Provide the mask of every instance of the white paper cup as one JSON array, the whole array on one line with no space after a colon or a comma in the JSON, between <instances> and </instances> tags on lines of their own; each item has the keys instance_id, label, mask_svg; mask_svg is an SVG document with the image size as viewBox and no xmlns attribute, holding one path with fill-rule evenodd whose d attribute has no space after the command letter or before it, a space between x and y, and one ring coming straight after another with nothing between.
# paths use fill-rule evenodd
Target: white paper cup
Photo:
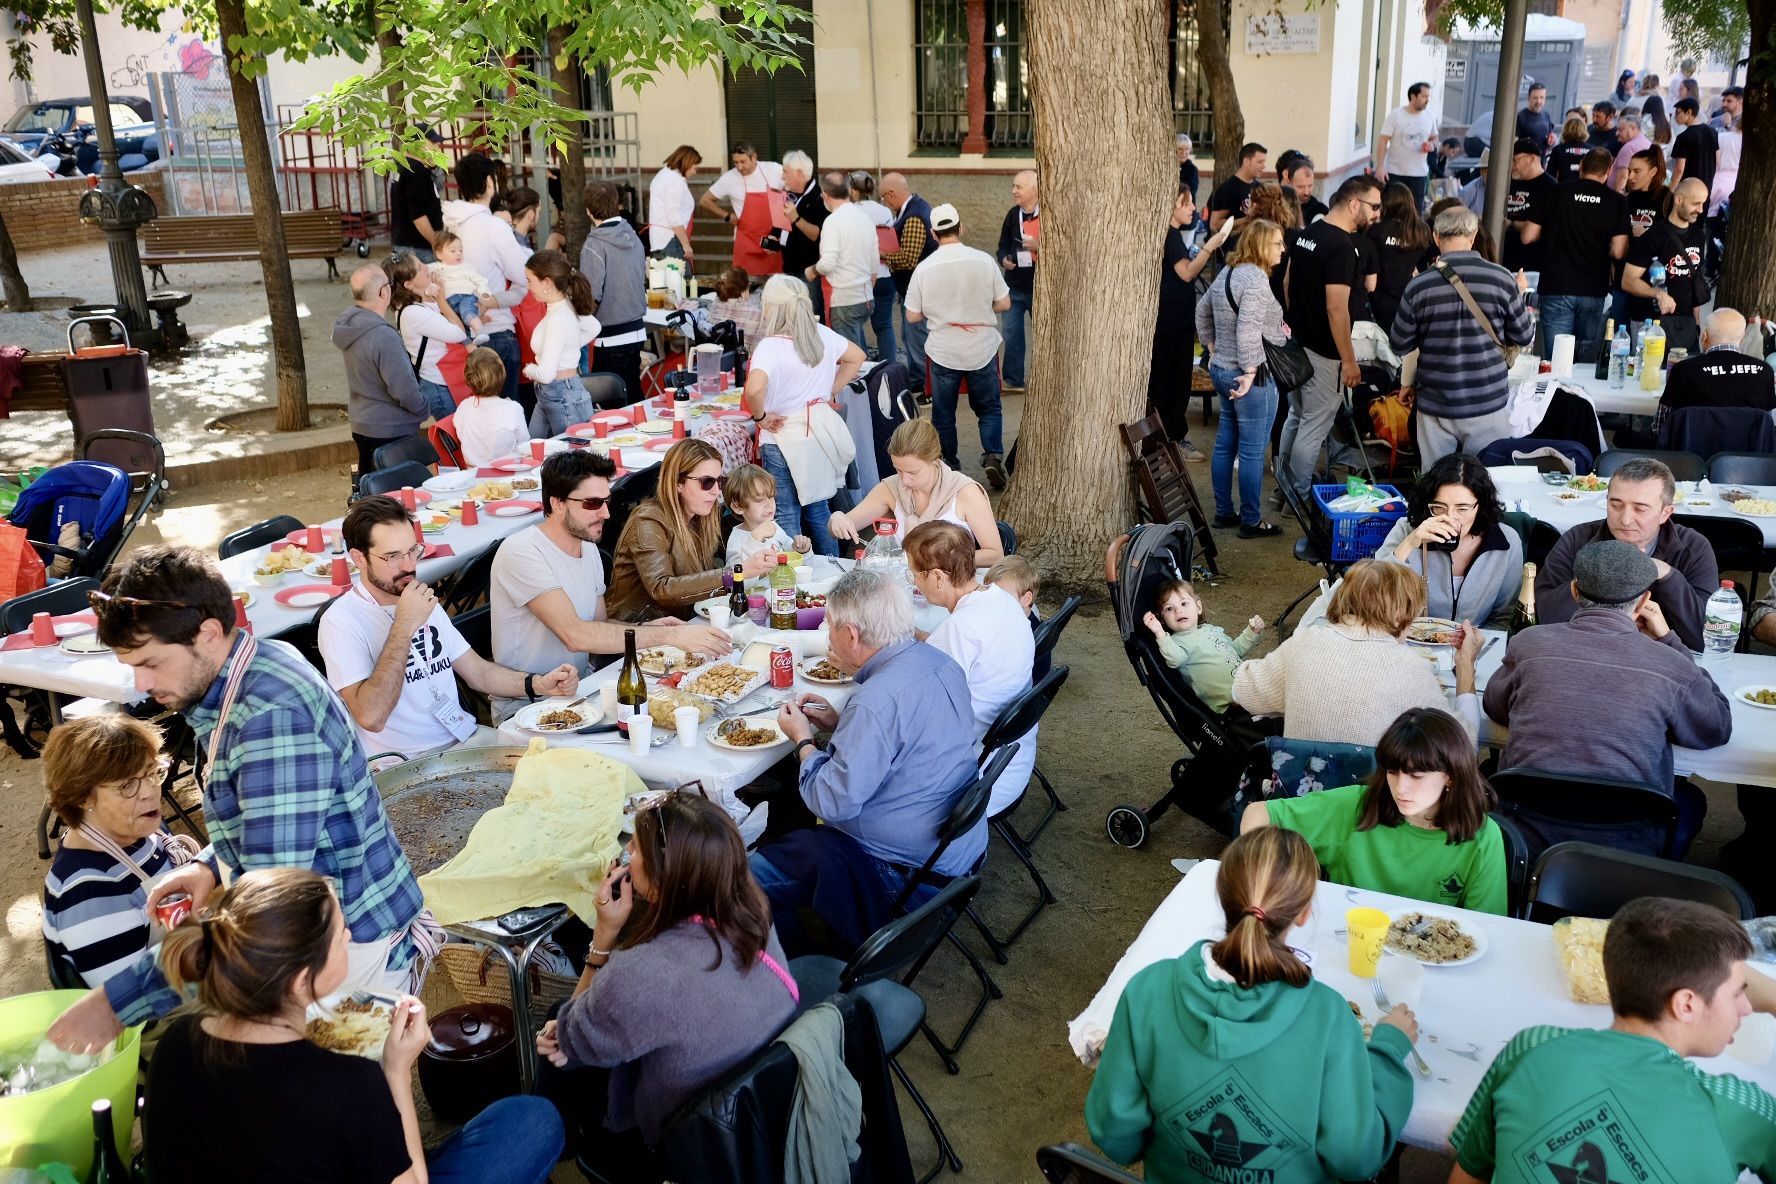
<instances>
[{"instance_id":1,"label":"white paper cup","mask_svg":"<svg viewBox=\"0 0 1776 1184\"><path fill-rule=\"evenodd\" d=\"M805 562L795 569L795 582L799 585L812 584L815 577L814 573Z\"/></svg>"},{"instance_id":2,"label":"white paper cup","mask_svg":"<svg viewBox=\"0 0 1776 1184\"><path fill-rule=\"evenodd\" d=\"M701 717L699 708L689 706L676 709L673 716L679 745L686 748L696 747L698 741L698 734L701 723Z\"/></svg>"},{"instance_id":3,"label":"white paper cup","mask_svg":"<svg viewBox=\"0 0 1776 1184\"><path fill-rule=\"evenodd\" d=\"M613 681L599 683L598 691L602 710L606 719L615 720L617 712L617 683Z\"/></svg>"},{"instance_id":4,"label":"white paper cup","mask_svg":"<svg viewBox=\"0 0 1776 1184\"><path fill-rule=\"evenodd\" d=\"M708 611L709 622L714 628L726 631L732 622L732 611L730 607L725 605L711 605Z\"/></svg>"},{"instance_id":5,"label":"white paper cup","mask_svg":"<svg viewBox=\"0 0 1776 1184\"><path fill-rule=\"evenodd\" d=\"M1726 1050L1729 1055L1750 1065L1763 1065L1769 1061L1776 1046L1776 1017L1766 1013L1755 1012L1743 1018L1734 1038Z\"/></svg>"},{"instance_id":6,"label":"white paper cup","mask_svg":"<svg viewBox=\"0 0 1776 1184\"><path fill-rule=\"evenodd\" d=\"M631 753L635 755L643 755L649 750L652 741L653 719L643 710L631 716L628 725L628 742Z\"/></svg>"}]
</instances>

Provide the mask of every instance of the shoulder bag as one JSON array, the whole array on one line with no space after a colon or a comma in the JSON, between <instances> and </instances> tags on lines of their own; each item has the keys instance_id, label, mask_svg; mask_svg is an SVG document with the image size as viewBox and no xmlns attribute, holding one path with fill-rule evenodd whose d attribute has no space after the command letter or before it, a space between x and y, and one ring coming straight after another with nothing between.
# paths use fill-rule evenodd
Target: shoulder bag
<instances>
[{"instance_id":1,"label":"shoulder bag","mask_svg":"<svg viewBox=\"0 0 1776 1184\"><path fill-rule=\"evenodd\" d=\"M1312 378L1313 370L1305 348L1291 337L1279 345L1266 338L1261 338L1266 360L1264 366L1280 392L1287 393L1304 386ZM1234 268L1230 267L1225 270L1224 292L1237 321L1240 307L1232 292L1231 281Z\"/></svg>"},{"instance_id":2,"label":"shoulder bag","mask_svg":"<svg viewBox=\"0 0 1776 1184\"><path fill-rule=\"evenodd\" d=\"M1508 368L1514 364L1522 347L1506 345L1488 318L1481 309L1465 283L1454 269L1444 260L1440 259L1432 266L1454 289L1476 322L1483 328L1487 335L1500 350Z\"/></svg>"}]
</instances>

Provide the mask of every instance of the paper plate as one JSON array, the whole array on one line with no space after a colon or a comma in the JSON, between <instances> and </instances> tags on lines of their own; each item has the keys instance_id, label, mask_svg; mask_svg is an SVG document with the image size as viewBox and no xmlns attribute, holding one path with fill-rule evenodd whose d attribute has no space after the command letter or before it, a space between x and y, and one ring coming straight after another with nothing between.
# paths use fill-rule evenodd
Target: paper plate
<instances>
[{"instance_id":1,"label":"paper plate","mask_svg":"<svg viewBox=\"0 0 1776 1184\"><path fill-rule=\"evenodd\" d=\"M53 625L56 636L63 639L83 634L96 632L97 624L78 621L54 621Z\"/></svg>"},{"instance_id":2,"label":"paper plate","mask_svg":"<svg viewBox=\"0 0 1776 1184\"><path fill-rule=\"evenodd\" d=\"M527 472L537 467L540 463L528 457L509 458L496 461L484 467L504 473L516 473Z\"/></svg>"},{"instance_id":3,"label":"paper plate","mask_svg":"<svg viewBox=\"0 0 1776 1184\"><path fill-rule=\"evenodd\" d=\"M1414 620L1408 627L1405 639L1410 644L1425 646L1438 646L1453 647L1456 642L1438 640L1430 635L1438 633L1459 633L1461 627L1460 622L1440 618L1422 617Z\"/></svg>"},{"instance_id":4,"label":"paper plate","mask_svg":"<svg viewBox=\"0 0 1776 1184\"><path fill-rule=\"evenodd\" d=\"M850 684L854 682L853 676L845 675L837 679L833 679L816 677L808 672L813 668L817 667L829 661L823 657L805 659L798 666L798 673L808 681L816 684L837 686Z\"/></svg>"},{"instance_id":5,"label":"paper plate","mask_svg":"<svg viewBox=\"0 0 1776 1184\"><path fill-rule=\"evenodd\" d=\"M1765 684L1752 684L1737 688L1732 694L1734 701L1750 707L1768 710L1776 710L1776 703L1761 703L1747 696L1759 692L1769 692L1776 696L1776 686Z\"/></svg>"},{"instance_id":6,"label":"paper plate","mask_svg":"<svg viewBox=\"0 0 1776 1184\"><path fill-rule=\"evenodd\" d=\"M674 429L673 420L656 418L648 420L636 426L636 430L645 435L655 435L670 434Z\"/></svg>"},{"instance_id":7,"label":"paper plate","mask_svg":"<svg viewBox=\"0 0 1776 1184\"><path fill-rule=\"evenodd\" d=\"M422 488L416 488L413 492L416 507L425 506L433 500L434 494ZM401 490L391 491L387 496L393 497L397 501L401 500Z\"/></svg>"},{"instance_id":8,"label":"paper plate","mask_svg":"<svg viewBox=\"0 0 1776 1184\"><path fill-rule=\"evenodd\" d=\"M306 546L306 534L308 527L296 529L285 536L283 541L284 545ZM321 527L325 545L330 546L333 540L339 533L338 528L326 527Z\"/></svg>"},{"instance_id":9,"label":"paper plate","mask_svg":"<svg viewBox=\"0 0 1776 1184\"><path fill-rule=\"evenodd\" d=\"M605 438L606 446L612 448L618 448L639 446L647 443L644 437L632 431L626 431L611 435Z\"/></svg>"},{"instance_id":10,"label":"paper plate","mask_svg":"<svg viewBox=\"0 0 1776 1184\"><path fill-rule=\"evenodd\" d=\"M648 443L645 447L649 452L664 452L669 450L676 442L672 440L656 440Z\"/></svg>"},{"instance_id":11,"label":"paper plate","mask_svg":"<svg viewBox=\"0 0 1776 1184\"><path fill-rule=\"evenodd\" d=\"M544 726L539 722L544 715L563 709L575 700L567 697L557 697L529 704L515 713L511 721L513 725L523 730L541 735L557 734L596 724L602 719L602 710L596 703L589 701L578 704L570 709L580 717L579 722L558 726Z\"/></svg>"},{"instance_id":12,"label":"paper plate","mask_svg":"<svg viewBox=\"0 0 1776 1184\"><path fill-rule=\"evenodd\" d=\"M60 648L66 653L83 656L112 653L112 648L102 643L94 631L64 638L60 643Z\"/></svg>"},{"instance_id":13,"label":"paper plate","mask_svg":"<svg viewBox=\"0 0 1776 1184\"><path fill-rule=\"evenodd\" d=\"M336 586L328 584L310 584L288 588L276 594L274 598L278 603L292 609L304 609L313 608L332 599L347 589L343 586Z\"/></svg>"},{"instance_id":14,"label":"paper plate","mask_svg":"<svg viewBox=\"0 0 1776 1184\"><path fill-rule=\"evenodd\" d=\"M764 751L788 743L789 739L777 724L773 713L754 716L738 717L748 728L767 729L774 733L777 738L764 744L743 746L732 744L717 734L720 723L711 725L706 732L706 738L712 746L730 751L745 753Z\"/></svg>"},{"instance_id":15,"label":"paper plate","mask_svg":"<svg viewBox=\"0 0 1776 1184\"><path fill-rule=\"evenodd\" d=\"M1458 915L1452 911L1444 911L1431 907L1415 906L1390 912L1390 924L1406 914L1417 913L1429 917L1453 921L1474 943L1474 950L1465 957L1449 961L1435 962L1420 958L1415 959L1428 968L1443 968L1464 965L1477 961L1487 953L1489 942L1486 934L1475 922L1472 914ZM1415 957L1390 945L1385 947L1389 951L1409 957Z\"/></svg>"},{"instance_id":16,"label":"paper plate","mask_svg":"<svg viewBox=\"0 0 1776 1184\"><path fill-rule=\"evenodd\" d=\"M422 489L438 493L454 493L464 491L480 482L472 469L445 474L440 474L423 481Z\"/></svg>"},{"instance_id":17,"label":"paper plate","mask_svg":"<svg viewBox=\"0 0 1776 1184\"><path fill-rule=\"evenodd\" d=\"M1762 503L1757 510L1743 508L1748 504L1747 500L1744 499L1729 503L1737 514L1752 518L1776 518L1776 503L1772 503L1771 499L1749 499L1753 502ZM1762 506L1773 506L1769 509L1763 509Z\"/></svg>"},{"instance_id":18,"label":"paper plate","mask_svg":"<svg viewBox=\"0 0 1776 1184\"><path fill-rule=\"evenodd\" d=\"M483 507L484 512L492 516L504 518L530 515L542 511L541 502L516 499L513 500L490 503Z\"/></svg>"}]
</instances>

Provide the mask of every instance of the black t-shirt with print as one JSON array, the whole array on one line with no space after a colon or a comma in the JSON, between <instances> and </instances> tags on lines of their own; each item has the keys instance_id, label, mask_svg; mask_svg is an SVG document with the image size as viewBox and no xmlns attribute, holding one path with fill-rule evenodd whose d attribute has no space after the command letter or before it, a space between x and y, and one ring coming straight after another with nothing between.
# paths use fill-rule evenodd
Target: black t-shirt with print
<instances>
[{"instance_id":1,"label":"black t-shirt with print","mask_svg":"<svg viewBox=\"0 0 1776 1184\"><path fill-rule=\"evenodd\" d=\"M1251 195L1258 182L1246 181L1236 175L1230 177L1216 188L1210 199L1208 207L1211 223L1215 212L1226 211L1231 219L1245 218L1249 212Z\"/></svg>"},{"instance_id":2,"label":"black t-shirt with print","mask_svg":"<svg viewBox=\"0 0 1776 1184\"><path fill-rule=\"evenodd\" d=\"M1329 221L1321 220L1298 233L1289 249L1288 322L1295 337L1305 347L1325 358L1337 358L1339 352L1332 335L1326 300L1326 288L1339 284L1360 287L1358 254L1350 235Z\"/></svg>"},{"instance_id":3,"label":"black t-shirt with print","mask_svg":"<svg viewBox=\"0 0 1776 1184\"><path fill-rule=\"evenodd\" d=\"M1562 142L1551 151L1547 165L1548 174L1553 176L1557 184L1569 184L1579 179L1582 162L1592 149L1589 143L1566 143Z\"/></svg>"},{"instance_id":4,"label":"black t-shirt with print","mask_svg":"<svg viewBox=\"0 0 1776 1184\"><path fill-rule=\"evenodd\" d=\"M1526 245L1522 243L1515 222L1541 222L1541 211L1558 186L1545 170L1532 179L1511 179L1507 192L1502 263L1507 270L1515 271L1519 269L1540 270L1544 255L1544 241Z\"/></svg>"},{"instance_id":5,"label":"black t-shirt with print","mask_svg":"<svg viewBox=\"0 0 1776 1184\"><path fill-rule=\"evenodd\" d=\"M1630 234L1627 204L1623 196L1595 179L1582 178L1571 185L1558 186L1543 204L1535 221L1541 225L1544 250L1539 288L1540 296L1569 296L1602 297L1608 293L1611 275L1610 243L1615 236Z\"/></svg>"},{"instance_id":6,"label":"black t-shirt with print","mask_svg":"<svg viewBox=\"0 0 1776 1184\"><path fill-rule=\"evenodd\" d=\"M1637 237L1663 217L1666 192L1662 189L1655 191L1628 191L1625 196L1632 233Z\"/></svg>"},{"instance_id":7,"label":"black t-shirt with print","mask_svg":"<svg viewBox=\"0 0 1776 1184\"><path fill-rule=\"evenodd\" d=\"M1719 144L1718 133L1706 124L1697 123L1684 128L1672 145L1670 156L1673 162L1679 159L1685 160L1684 179L1694 177L1707 186L1711 186L1715 175Z\"/></svg>"},{"instance_id":8,"label":"black t-shirt with print","mask_svg":"<svg viewBox=\"0 0 1776 1184\"><path fill-rule=\"evenodd\" d=\"M1630 245L1626 261L1630 265L1647 268L1655 258L1663 262L1666 269L1665 289L1675 302L1675 307L1670 314L1661 314L1653 299L1631 295L1627 299L1625 314L1636 321L1666 315L1687 316L1708 299L1708 289L1702 274L1702 254L1699 247L1687 243L1687 230L1676 227L1666 218L1661 218Z\"/></svg>"},{"instance_id":9,"label":"black t-shirt with print","mask_svg":"<svg viewBox=\"0 0 1776 1184\"><path fill-rule=\"evenodd\" d=\"M1417 250L1403 246L1401 224L1391 221L1374 224L1365 233L1374 242L1376 250L1377 282L1375 291L1371 294L1370 303L1374 319L1384 327L1390 328L1406 283L1434 257L1434 244Z\"/></svg>"}]
</instances>

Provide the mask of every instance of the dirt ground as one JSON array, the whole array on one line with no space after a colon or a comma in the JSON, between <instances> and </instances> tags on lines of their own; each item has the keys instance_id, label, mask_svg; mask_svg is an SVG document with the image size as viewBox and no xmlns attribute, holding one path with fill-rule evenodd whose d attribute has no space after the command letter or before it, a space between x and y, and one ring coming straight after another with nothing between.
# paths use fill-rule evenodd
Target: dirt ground
<instances>
[{"instance_id":1,"label":"dirt ground","mask_svg":"<svg viewBox=\"0 0 1776 1184\"><path fill-rule=\"evenodd\" d=\"M1106 809L1122 801L1149 802L1167 787L1170 766L1182 750L1136 681L1124 657L1110 609L1102 605L1083 608L1060 642L1055 660L1072 668L1068 685L1041 727L1040 762L1069 806L1041 836L1034 854L1059 901L1042 914L1011 951L1009 966L990 966L1006 997L990 1006L960 1058L961 1074L950 1077L922 1041L907 1050L903 1061L939 1116L975 1181L1038 1181L1033 1152L1046 1142L1087 1141L1081 1107L1092 1077L1070 1053L1065 1023L1082 1009L1178 876L1171 859L1215 856L1224 841L1204 825L1173 812L1159 821L1146 848L1130 852L1110 844L1102 828ZM6 928L0 935L0 996L46 987L39 928L42 873L31 842L42 786L36 768L0 747L0 899L6 903ZM226 531L282 512L313 520L339 513L347 489L344 470L324 470L299 476L176 490L168 506L140 529L133 542L176 541L211 549ZM1245 541L1219 531L1224 578L1203 589L1210 620L1235 623L1257 613L1270 620L1319 574L1292 559L1290 530L1279 539ZM946 949L920 980L940 1032L953 1033L963 1016L975 983L959 959ZM1032 896L1024 871L995 844L982 903L990 920L1015 916ZM1720 843L1740 832L1731 792L1711 786L1712 811L1694 858L1711 864ZM1447 1179L1448 1159L1414 1151L1405 1157L1401 1179L1410 1184ZM916 1166L930 1163L934 1150L916 1110L903 1100L902 1114ZM1193 414L1192 436L1206 452L1213 432ZM1014 434L1022 398L1008 398L1008 434ZM1207 465L1192 465L1192 474L1206 496ZM564 1165L555 1180L578 1180L578 1172ZM964 410L965 438L974 427Z\"/></svg>"}]
</instances>

